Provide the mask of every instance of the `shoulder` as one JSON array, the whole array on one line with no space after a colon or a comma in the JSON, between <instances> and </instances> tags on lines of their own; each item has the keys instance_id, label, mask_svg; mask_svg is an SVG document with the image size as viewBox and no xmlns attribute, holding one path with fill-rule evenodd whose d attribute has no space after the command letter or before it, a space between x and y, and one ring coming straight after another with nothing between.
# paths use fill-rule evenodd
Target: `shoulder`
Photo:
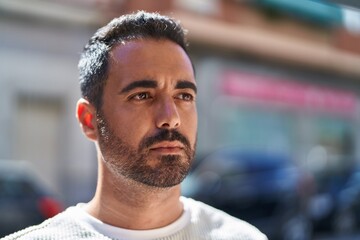
<instances>
[{"instance_id":1,"label":"shoulder","mask_svg":"<svg viewBox=\"0 0 360 240\"><path fill-rule=\"evenodd\" d=\"M5 237L0 240L52 240L65 239L69 240L80 239L103 239L85 227L81 225L78 221L74 220L72 213L74 207L70 207L65 211L59 214L52 218L48 219L40 224L29 227L14 233Z\"/></svg>"},{"instance_id":2,"label":"shoulder","mask_svg":"<svg viewBox=\"0 0 360 240\"><path fill-rule=\"evenodd\" d=\"M219 239L254 240L267 240L266 236L254 226L245 221L236 218L222 211L208 205L204 203L191 199L182 197L181 199L185 206L190 210L191 214L191 226L197 228L197 231L206 231L207 235L211 235L209 239Z\"/></svg>"}]
</instances>

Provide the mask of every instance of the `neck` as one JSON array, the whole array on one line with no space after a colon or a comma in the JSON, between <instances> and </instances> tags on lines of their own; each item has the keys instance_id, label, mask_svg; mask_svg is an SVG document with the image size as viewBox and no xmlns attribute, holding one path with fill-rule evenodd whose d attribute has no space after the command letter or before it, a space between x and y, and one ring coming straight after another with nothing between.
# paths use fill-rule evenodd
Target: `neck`
<instances>
[{"instance_id":1,"label":"neck","mask_svg":"<svg viewBox=\"0 0 360 240\"><path fill-rule=\"evenodd\" d=\"M96 192L94 198L87 204L86 211L103 222L111 225L123 228L137 230L143 230L159 228L170 224L180 217L183 211L182 203L179 201L180 193L180 185L169 188L157 188L148 186L120 176L108 178L103 176L112 176L108 169L100 164L99 169L99 175Z\"/></svg>"}]
</instances>

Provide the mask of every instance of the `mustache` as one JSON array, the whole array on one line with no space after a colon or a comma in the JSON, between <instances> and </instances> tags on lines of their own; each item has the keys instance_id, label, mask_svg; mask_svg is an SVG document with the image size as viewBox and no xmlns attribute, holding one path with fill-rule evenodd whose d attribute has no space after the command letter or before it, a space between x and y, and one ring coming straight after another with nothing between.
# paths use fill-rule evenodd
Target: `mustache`
<instances>
[{"instance_id":1,"label":"mustache","mask_svg":"<svg viewBox=\"0 0 360 240\"><path fill-rule=\"evenodd\" d=\"M189 140L183 135L176 130L174 130L162 129L160 132L155 135L144 139L140 144L140 149L148 148L157 143L164 141L178 141L182 143L187 149L190 149L191 147Z\"/></svg>"}]
</instances>

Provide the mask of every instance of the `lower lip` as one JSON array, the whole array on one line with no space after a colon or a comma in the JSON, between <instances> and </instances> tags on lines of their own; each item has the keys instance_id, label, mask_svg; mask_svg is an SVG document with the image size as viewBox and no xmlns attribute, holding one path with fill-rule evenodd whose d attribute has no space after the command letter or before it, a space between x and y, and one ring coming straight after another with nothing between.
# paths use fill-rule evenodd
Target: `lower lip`
<instances>
[{"instance_id":1,"label":"lower lip","mask_svg":"<svg viewBox=\"0 0 360 240\"><path fill-rule=\"evenodd\" d=\"M156 152L162 154L179 154L182 150L182 148L174 147L166 147L162 148L157 148L151 149L151 151Z\"/></svg>"}]
</instances>

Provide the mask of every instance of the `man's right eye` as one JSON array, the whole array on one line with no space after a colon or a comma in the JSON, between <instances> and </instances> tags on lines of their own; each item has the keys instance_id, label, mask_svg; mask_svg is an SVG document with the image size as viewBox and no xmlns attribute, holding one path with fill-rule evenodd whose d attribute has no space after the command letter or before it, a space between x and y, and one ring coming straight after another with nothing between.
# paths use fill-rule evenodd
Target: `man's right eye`
<instances>
[{"instance_id":1,"label":"man's right eye","mask_svg":"<svg viewBox=\"0 0 360 240\"><path fill-rule=\"evenodd\" d=\"M140 92L142 93L138 93L131 96L130 99L135 100L143 100L148 99L150 98L150 94L147 92Z\"/></svg>"}]
</instances>

